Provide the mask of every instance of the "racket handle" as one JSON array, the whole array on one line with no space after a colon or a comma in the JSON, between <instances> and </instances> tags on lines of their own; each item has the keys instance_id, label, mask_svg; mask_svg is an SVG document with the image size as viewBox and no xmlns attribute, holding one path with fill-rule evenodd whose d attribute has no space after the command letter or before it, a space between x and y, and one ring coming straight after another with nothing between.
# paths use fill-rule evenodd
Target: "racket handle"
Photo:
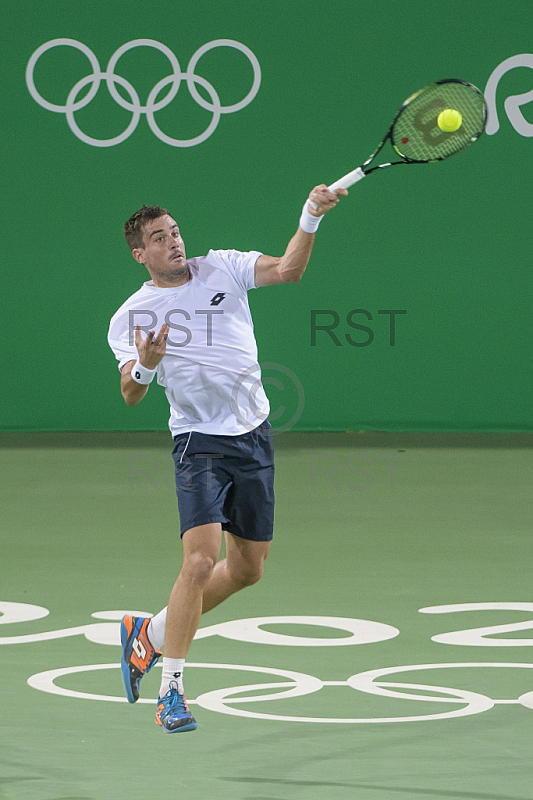
<instances>
[{"instance_id":1,"label":"racket handle","mask_svg":"<svg viewBox=\"0 0 533 800\"><path fill-rule=\"evenodd\" d=\"M333 191L338 188L348 188L366 176L360 166L336 181L328 187L328 191ZM309 201L309 203L316 211L317 205L313 201Z\"/></svg>"},{"instance_id":2,"label":"racket handle","mask_svg":"<svg viewBox=\"0 0 533 800\"><path fill-rule=\"evenodd\" d=\"M366 176L365 175L360 166L358 168L352 171L341 178L329 186L328 187L328 191L333 191L338 188L348 188Z\"/></svg>"}]
</instances>

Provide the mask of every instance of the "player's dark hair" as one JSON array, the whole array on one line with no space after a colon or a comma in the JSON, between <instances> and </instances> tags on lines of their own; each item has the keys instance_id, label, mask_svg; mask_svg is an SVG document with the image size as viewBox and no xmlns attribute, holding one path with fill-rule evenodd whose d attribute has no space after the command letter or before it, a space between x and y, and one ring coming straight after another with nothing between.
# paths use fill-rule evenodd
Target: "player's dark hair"
<instances>
[{"instance_id":1,"label":"player's dark hair","mask_svg":"<svg viewBox=\"0 0 533 800\"><path fill-rule=\"evenodd\" d=\"M143 205L142 208L135 212L127 221L124 225L123 231L126 240L131 250L144 247L143 238L143 229L147 222L154 220L165 215L170 215L170 212L164 208L157 206L151 206Z\"/></svg>"}]
</instances>

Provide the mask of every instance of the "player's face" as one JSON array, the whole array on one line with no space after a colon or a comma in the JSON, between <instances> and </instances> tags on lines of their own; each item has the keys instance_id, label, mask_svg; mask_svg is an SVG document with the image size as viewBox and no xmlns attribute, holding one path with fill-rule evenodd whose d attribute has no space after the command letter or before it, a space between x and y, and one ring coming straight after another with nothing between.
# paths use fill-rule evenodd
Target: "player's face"
<instances>
[{"instance_id":1,"label":"player's face","mask_svg":"<svg viewBox=\"0 0 533 800\"><path fill-rule=\"evenodd\" d=\"M146 223L143 229L143 247L134 249L133 254L136 260L146 266L152 276L156 276L164 281L173 282L187 275L186 257L185 246L177 224L168 214Z\"/></svg>"}]
</instances>

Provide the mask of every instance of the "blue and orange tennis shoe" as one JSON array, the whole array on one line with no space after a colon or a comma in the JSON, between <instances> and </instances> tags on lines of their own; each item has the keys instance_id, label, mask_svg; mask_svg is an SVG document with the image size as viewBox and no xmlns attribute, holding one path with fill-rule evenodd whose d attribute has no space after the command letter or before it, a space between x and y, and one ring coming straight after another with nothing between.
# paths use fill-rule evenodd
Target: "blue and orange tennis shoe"
<instances>
[{"instance_id":1,"label":"blue and orange tennis shoe","mask_svg":"<svg viewBox=\"0 0 533 800\"><path fill-rule=\"evenodd\" d=\"M158 725L161 725L164 731L170 733L192 731L198 728L197 723L191 714L185 696L178 693L178 685L176 681L171 681L169 685L169 690L165 696L158 698L158 703L155 720Z\"/></svg>"},{"instance_id":2,"label":"blue and orange tennis shoe","mask_svg":"<svg viewBox=\"0 0 533 800\"><path fill-rule=\"evenodd\" d=\"M148 637L147 630L151 618L125 615L121 623L121 637L122 651L121 664L122 676L127 698L130 703L135 703L139 697L139 687L141 678L153 667L162 654L153 648Z\"/></svg>"}]
</instances>

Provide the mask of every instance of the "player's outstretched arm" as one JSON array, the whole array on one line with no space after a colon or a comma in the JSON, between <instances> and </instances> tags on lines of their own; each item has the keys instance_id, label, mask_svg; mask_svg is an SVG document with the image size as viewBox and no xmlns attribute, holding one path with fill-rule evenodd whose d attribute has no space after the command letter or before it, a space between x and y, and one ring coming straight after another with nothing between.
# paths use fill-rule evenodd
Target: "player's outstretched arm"
<instances>
[{"instance_id":1,"label":"player's outstretched arm","mask_svg":"<svg viewBox=\"0 0 533 800\"><path fill-rule=\"evenodd\" d=\"M313 189L304 206L297 231L290 241L283 256L277 257L262 255L258 258L255 267L255 283L257 287L285 283L294 283L299 281L303 275L308 263L313 247L315 236L315 232L322 217L338 204L340 195L345 197L348 193L346 189L338 189L331 193L325 184L321 184ZM309 204L310 199L316 205L316 209Z\"/></svg>"}]
</instances>

